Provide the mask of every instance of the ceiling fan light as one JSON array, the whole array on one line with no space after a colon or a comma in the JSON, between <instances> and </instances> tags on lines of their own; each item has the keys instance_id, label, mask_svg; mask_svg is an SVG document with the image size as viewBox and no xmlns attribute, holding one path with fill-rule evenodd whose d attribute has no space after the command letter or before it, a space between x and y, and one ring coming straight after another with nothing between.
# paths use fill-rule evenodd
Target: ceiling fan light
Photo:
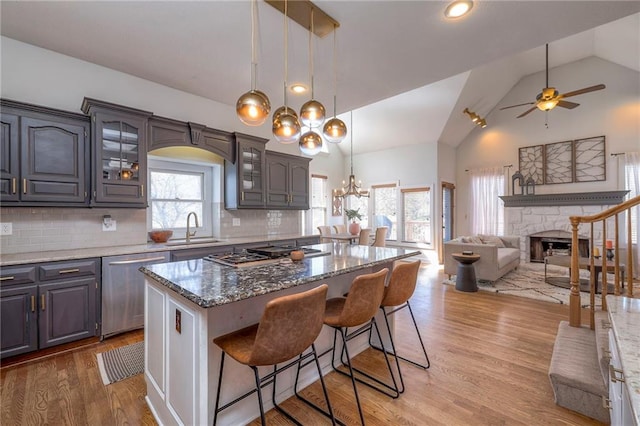
<instances>
[{"instance_id":1,"label":"ceiling fan light","mask_svg":"<svg viewBox=\"0 0 640 426\"><path fill-rule=\"evenodd\" d=\"M339 143L346 138L347 134L347 127L345 123L341 120L335 117L326 121L323 128L323 135L326 140L331 143Z\"/></svg>"},{"instance_id":2,"label":"ceiling fan light","mask_svg":"<svg viewBox=\"0 0 640 426\"><path fill-rule=\"evenodd\" d=\"M256 90L251 90L240 96L236 104L236 110L238 118L245 124L251 126L258 126L264 123L269 115L271 107L268 97L263 92Z\"/></svg>"},{"instance_id":3,"label":"ceiling fan light","mask_svg":"<svg viewBox=\"0 0 640 426\"><path fill-rule=\"evenodd\" d=\"M317 154L321 151L323 143L322 137L318 134L310 130L300 137L299 147L301 152L306 155L313 156Z\"/></svg>"},{"instance_id":4,"label":"ceiling fan light","mask_svg":"<svg viewBox=\"0 0 640 426\"><path fill-rule=\"evenodd\" d=\"M537 108L543 111L549 111L553 109L558 104L559 100L557 99L550 99L548 100L544 100L540 101L536 104Z\"/></svg>"},{"instance_id":5,"label":"ceiling fan light","mask_svg":"<svg viewBox=\"0 0 640 426\"><path fill-rule=\"evenodd\" d=\"M289 144L297 142L300 138L301 128L300 124L296 116L288 112L283 112L273 119L272 130L275 139L284 144Z\"/></svg>"},{"instance_id":6,"label":"ceiling fan light","mask_svg":"<svg viewBox=\"0 0 640 426\"><path fill-rule=\"evenodd\" d=\"M309 127L317 127L321 126L324 122L326 113L324 106L319 102L313 99L304 103L300 111L300 120L302 125Z\"/></svg>"}]
</instances>

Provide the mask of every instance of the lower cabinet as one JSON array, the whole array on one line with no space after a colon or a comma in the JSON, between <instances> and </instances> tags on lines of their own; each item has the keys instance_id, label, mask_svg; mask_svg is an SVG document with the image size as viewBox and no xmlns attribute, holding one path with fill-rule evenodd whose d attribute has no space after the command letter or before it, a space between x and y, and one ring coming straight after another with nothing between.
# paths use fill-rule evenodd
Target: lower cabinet
<instances>
[{"instance_id":1,"label":"lower cabinet","mask_svg":"<svg viewBox=\"0 0 640 426\"><path fill-rule=\"evenodd\" d=\"M609 331L609 349L611 356L609 368L609 401L610 407L611 425L634 425L635 421L630 401L629 393L626 384L614 333L612 328Z\"/></svg>"},{"instance_id":2,"label":"lower cabinet","mask_svg":"<svg viewBox=\"0 0 640 426\"><path fill-rule=\"evenodd\" d=\"M57 262L2 268L0 272L0 310L1 332L0 358L5 358L98 335L98 304L100 287L99 282L99 258L65 262Z\"/></svg>"}]
</instances>

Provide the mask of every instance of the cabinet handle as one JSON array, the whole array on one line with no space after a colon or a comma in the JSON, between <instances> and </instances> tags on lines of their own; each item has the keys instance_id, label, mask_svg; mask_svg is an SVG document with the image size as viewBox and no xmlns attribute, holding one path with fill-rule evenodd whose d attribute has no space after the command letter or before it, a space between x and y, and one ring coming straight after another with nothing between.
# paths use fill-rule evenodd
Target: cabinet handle
<instances>
[{"instance_id":1,"label":"cabinet handle","mask_svg":"<svg viewBox=\"0 0 640 426\"><path fill-rule=\"evenodd\" d=\"M119 261L109 262L109 265L123 265L147 262L164 260L166 259L163 257L154 257L150 258L139 259Z\"/></svg>"},{"instance_id":2,"label":"cabinet handle","mask_svg":"<svg viewBox=\"0 0 640 426\"><path fill-rule=\"evenodd\" d=\"M243 190L241 193L241 201L244 201L244 194L245 194Z\"/></svg>"},{"instance_id":3,"label":"cabinet handle","mask_svg":"<svg viewBox=\"0 0 640 426\"><path fill-rule=\"evenodd\" d=\"M611 382L615 383L618 382L625 382L625 379L622 370L617 369L612 366L614 365L609 364L609 374ZM618 377L617 378L616 373L620 373L622 377Z\"/></svg>"},{"instance_id":4,"label":"cabinet handle","mask_svg":"<svg viewBox=\"0 0 640 426\"><path fill-rule=\"evenodd\" d=\"M141 185L141 197L142 197L146 196L144 194L144 185Z\"/></svg>"},{"instance_id":5,"label":"cabinet handle","mask_svg":"<svg viewBox=\"0 0 640 426\"><path fill-rule=\"evenodd\" d=\"M32 295L31 298L31 312L35 312L36 311L35 302L36 304L35 298L36 297Z\"/></svg>"},{"instance_id":6,"label":"cabinet handle","mask_svg":"<svg viewBox=\"0 0 640 426\"><path fill-rule=\"evenodd\" d=\"M45 311L45 296L43 293L41 296L41 310L44 311Z\"/></svg>"},{"instance_id":7,"label":"cabinet handle","mask_svg":"<svg viewBox=\"0 0 640 426\"><path fill-rule=\"evenodd\" d=\"M80 269L78 268L74 268L74 269L61 270L60 269L59 274L66 274L80 272Z\"/></svg>"},{"instance_id":8,"label":"cabinet handle","mask_svg":"<svg viewBox=\"0 0 640 426\"><path fill-rule=\"evenodd\" d=\"M14 176L14 178L12 178L12 193L14 194L16 193L17 185L17 180Z\"/></svg>"},{"instance_id":9,"label":"cabinet handle","mask_svg":"<svg viewBox=\"0 0 640 426\"><path fill-rule=\"evenodd\" d=\"M15 279L15 276L8 276L4 277L0 277L0 281L13 280Z\"/></svg>"},{"instance_id":10,"label":"cabinet handle","mask_svg":"<svg viewBox=\"0 0 640 426\"><path fill-rule=\"evenodd\" d=\"M23 194L27 194L27 179L25 178L23 178Z\"/></svg>"}]
</instances>

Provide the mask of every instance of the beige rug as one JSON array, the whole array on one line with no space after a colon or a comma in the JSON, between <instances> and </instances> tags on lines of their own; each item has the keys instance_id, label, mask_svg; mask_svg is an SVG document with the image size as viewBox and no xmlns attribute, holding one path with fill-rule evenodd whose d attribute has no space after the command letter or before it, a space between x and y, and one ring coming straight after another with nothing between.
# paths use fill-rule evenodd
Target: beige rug
<instances>
[{"instance_id":1,"label":"beige rug","mask_svg":"<svg viewBox=\"0 0 640 426\"><path fill-rule=\"evenodd\" d=\"M137 343L121 347L102 353L96 354L99 369L104 386L133 376L142 373L144 369L144 342Z\"/></svg>"},{"instance_id":2,"label":"beige rug","mask_svg":"<svg viewBox=\"0 0 640 426\"><path fill-rule=\"evenodd\" d=\"M527 298L563 304L569 304L569 300L570 290L560 287L551 285L545 282L544 277L544 265L531 264L521 265L516 271L515 269L493 283L479 281L478 286L479 290L503 294L507 294ZM548 269L547 276L562 277L563 276L568 279L568 268L555 268ZM589 306L590 294L587 292L581 292L581 304L584 308ZM455 276L450 280L446 279L443 283L449 285L455 285ZM595 305L601 306L601 298L599 294L596 294Z\"/></svg>"}]
</instances>

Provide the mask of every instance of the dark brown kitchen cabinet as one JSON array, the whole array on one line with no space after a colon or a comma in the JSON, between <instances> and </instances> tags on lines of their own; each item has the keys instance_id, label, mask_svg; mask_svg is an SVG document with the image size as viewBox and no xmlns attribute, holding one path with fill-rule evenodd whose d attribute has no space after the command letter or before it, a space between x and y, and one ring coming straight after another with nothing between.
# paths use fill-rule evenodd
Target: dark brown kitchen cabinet
<instances>
[{"instance_id":1,"label":"dark brown kitchen cabinet","mask_svg":"<svg viewBox=\"0 0 640 426\"><path fill-rule=\"evenodd\" d=\"M267 151L266 154L266 207L278 209L309 209L309 163L310 159L291 155Z\"/></svg>"},{"instance_id":2,"label":"dark brown kitchen cabinet","mask_svg":"<svg viewBox=\"0 0 640 426\"><path fill-rule=\"evenodd\" d=\"M7 205L36 206L42 205L53 206L87 206L89 198L89 124L87 118L81 115L7 100L2 100L2 131L1 135L2 161L0 200Z\"/></svg>"},{"instance_id":3,"label":"dark brown kitchen cabinet","mask_svg":"<svg viewBox=\"0 0 640 426\"><path fill-rule=\"evenodd\" d=\"M79 260L6 267L0 269L0 310L2 333L0 351L0 359L98 335L98 309L100 296L100 259L83 259Z\"/></svg>"},{"instance_id":4,"label":"dark brown kitchen cabinet","mask_svg":"<svg viewBox=\"0 0 640 426\"><path fill-rule=\"evenodd\" d=\"M236 143L236 155L235 164L229 161L225 161L225 209L254 208L265 208L265 146L268 140L239 133L235 133Z\"/></svg>"},{"instance_id":5,"label":"dark brown kitchen cabinet","mask_svg":"<svg viewBox=\"0 0 640 426\"><path fill-rule=\"evenodd\" d=\"M93 99L85 98L82 105L82 111L91 116L91 128L93 152L92 172L92 184L93 190L90 206L146 208L147 204L146 190L147 168L147 133L148 121L152 113Z\"/></svg>"}]
</instances>

